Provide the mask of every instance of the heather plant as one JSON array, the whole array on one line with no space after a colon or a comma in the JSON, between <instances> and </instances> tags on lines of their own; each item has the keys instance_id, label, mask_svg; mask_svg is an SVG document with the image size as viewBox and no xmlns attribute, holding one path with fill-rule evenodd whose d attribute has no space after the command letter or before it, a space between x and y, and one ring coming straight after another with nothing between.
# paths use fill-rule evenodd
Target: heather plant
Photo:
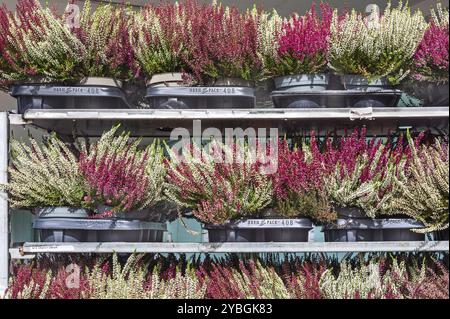
<instances>
[{"instance_id":1,"label":"heather plant","mask_svg":"<svg viewBox=\"0 0 450 319\"><path fill-rule=\"evenodd\" d=\"M448 82L449 62L449 10L442 10L442 5L438 3L437 10L432 13L433 18L425 32L424 36L417 49L414 55L414 61L412 78L421 81L429 81L439 83Z\"/></svg>"},{"instance_id":2,"label":"heather plant","mask_svg":"<svg viewBox=\"0 0 450 319\"><path fill-rule=\"evenodd\" d=\"M9 75L13 73L14 68L16 65L14 61L16 59L14 58L15 52L11 51L10 44L8 38L10 35L10 21L12 18L12 14L7 9L5 4L0 6L0 89L7 89L9 83L8 79Z\"/></svg>"},{"instance_id":3,"label":"heather plant","mask_svg":"<svg viewBox=\"0 0 450 319\"><path fill-rule=\"evenodd\" d=\"M291 151L286 140L284 141L278 147L279 152L278 157L278 169L276 173L272 175L273 181L275 206L278 212L285 217L296 217L300 215L312 218L320 222L333 220L336 217L332 209L324 183L325 181L325 168L314 135L310 142L310 147L303 143L302 147L296 147Z\"/></svg>"},{"instance_id":4,"label":"heather plant","mask_svg":"<svg viewBox=\"0 0 450 319\"><path fill-rule=\"evenodd\" d=\"M246 299L252 298L265 299L287 299L291 297L282 279L272 267L263 266L258 262L255 263L251 261L248 268L242 263L240 263L239 272L236 270L233 271L233 279L241 291L243 292Z\"/></svg>"},{"instance_id":5,"label":"heather plant","mask_svg":"<svg viewBox=\"0 0 450 319\"><path fill-rule=\"evenodd\" d=\"M314 74L324 72L327 67L329 46L330 30L330 26L332 19L333 11L329 5L321 4L321 18L316 12L315 5L303 16L294 15L288 20L283 22L277 51L277 56L273 64L267 67L271 70L271 74L278 76L302 74Z\"/></svg>"},{"instance_id":6,"label":"heather plant","mask_svg":"<svg viewBox=\"0 0 450 319\"><path fill-rule=\"evenodd\" d=\"M324 160L327 171L325 184L332 203L339 207L356 207L362 209L366 215L373 218L377 215L387 213L389 203L392 198L393 187L395 186L394 177L400 175L407 165L408 157L408 150L403 147L402 139L400 138L395 148L389 143L384 143L379 139L373 139L367 141L364 129L360 131L356 130L349 136L343 137L338 143L337 149L333 151L333 145L329 143L326 151L327 155Z\"/></svg>"},{"instance_id":7,"label":"heather plant","mask_svg":"<svg viewBox=\"0 0 450 319\"><path fill-rule=\"evenodd\" d=\"M424 229L413 230L419 232L431 232L431 231L448 229L449 223L449 155L448 142L439 141L431 145L420 145L414 142L409 137L409 142L412 155L411 164L407 169L394 179L396 186L395 191L391 204L393 213L401 212L421 222L425 225Z\"/></svg>"},{"instance_id":8,"label":"heather plant","mask_svg":"<svg viewBox=\"0 0 450 319\"><path fill-rule=\"evenodd\" d=\"M15 14L9 18L9 31L7 37L8 44L5 51L2 55L13 61L10 65L11 69L2 76L9 81L23 81L64 82L69 82L77 80L77 69L86 51L83 44L71 31L69 26L65 24L64 16L58 15L48 8L43 8L37 0L20 0L17 5Z\"/></svg>"},{"instance_id":9,"label":"heather plant","mask_svg":"<svg viewBox=\"0 0 450 319\"><path fill-rule=\"evenodd\" d=\"M322 275L327 269L326 260L319 260L315 262L304 262L302 263L295 260L286 260L282 265L282 277L291 296L291 298L298 299L323 299L320 287L320 279Z\"/></svg>"},{"instance_id":10,"label":"heather plant","mask_svg":"<svg viewBox=\"0 0 450 319\"><path fill-rule=\"evenodd\" d=\"M425 278L421 282L419 291L415 290L416 291L416 297L420 299L449 299L449 272L447 268L441 263L437 263L437 269L427 268L427 274Z\"/></svg>"},{"instance_id":11,"label":"heather plant","mask_svg":"<svg viewBox=\"0 0 450 319\"><path fill-rule=\"evenodd\" d=\"M257 26L252 16L243 14L236 7L225 7L221 4L201 4L196 0L188 0L184 2L187 24L183 33L182 41L185 46L181 56L183 61L192 72L193 80L201 84L220 78L238 78L246 80L254 80L260 72L260 62L257 55Z\"/></svg>"},{"instance_id":12,"label":"heather plant","mask_svg":"<svg viewBox=\"0 0 450 319\"><path fill-rule=\"evenodd\" d=\"M134 15L132 9L124 5L117 6L112 4L101 4L92 11L90 1L86 1L80 15L80 25L72 27L71 31L83 45L83 53L80 65L76 67L80 78L92 76L95 77L109 77L124 80L132 79L137 71L134 55L134 52L129 35L129 31L134 24Z\"/></svg>"},{"instance_id":13,"label":"heather plant","mask_svg":"<svg viewBox=\"0 0 450 319\"><path fill-rule=\"evenodd\" d=\"M227 265L217 264L210 265L210 270L206 269L205 265L201 265L197 273L202 278L206 278L207 282L206 298L239 299L283 299L292 298L282 278L277 272L275 268L270 265L263 265L260 260L251 260L247 262L240 260L235 268Z\"/></svg>"},{"instance_id":14,"label":"heather plant","mask_svg":"<svg viewBox=\"0 0 450 319\"><path fill-rule=\"evenodd\" d=\"M387 77L392 84L396 84L409 73L409 66L420 42L427 25L421 12L411 13L409 7L401 3L394 9L389 2L383 15L374 21L369 22L364 16L354 10L342 17L338 16L337 9L334 13L331 28L329 66L335 71L341 74L348 74L361 75L372 81L382 77Z\"/></svg>"},{"instance_id":15,"label":"heather plant","mask_svg":"<svg viewBox=\"0 0 450 319\"><path fill-rule=\"evenodd\" d=\"M31 145L15 140L11 140L11 164L8 171L10 175L10 182L6 185L1 185L1 187L8 191L11 206L15 208L27 208L53 206L85 207L83 199L87 186L78 167L78 160L71 150L61 141L57 137L52 135L46 143L39 144L36 140L31 139Z\"/></svg>"},{"instance_id":16,"label":"heather plant","mask_svg":"<svg viewBox=\"0 0 450 319\"><path fill-rule=\"evenodd\" d=\"M131 34L131 39L135 52L136 57L145 75L149 78L155 74L169 72L181 72L185 67L181 60L181 56L184 46L181 40L186 22L186 16L183 5L177 4L162 4L156 7L148 5L142 9L135 16L135 20Z\"/></svg>"},{"instance_id":17,"label":"heather plant","mask_svg":"<svg viewBox=\"0 0 450 319\"><path fill-rule=\"evenodd\" d=\"M32 269L31 267L23 266L19 269L17 277L13 280L10 280L10 286L7 293L7 298L20 299L45 299L48 293L51 284L52 276L52 270L44 271L37 269Z\"/></svg>"},{"instance_id":18,"label":"heather plant","mask_svg":"<svg viewBox=\"0 0 450 319\"><path fill-rule=\"evenodd\" d=\"M255 6L252 10L246 13L251 15L255 22L257 30L257 55L261 63L261 77L262 79L273 76L271 73L272 68L277 63L279 44L279 38L282 30L283 20L281 16L279 16L276 10L269 12L259 9Z\"/></svg>"},{"instance_id":19,"label":"heather plant","mask_svg":"<svg viewBox=\"0 0 450 319\"><path fill-rule=\"evenodd\" d=\"M159 266L155 266L150 276L148 271L149 267L148 263L143 261L144 254L138 255L134 254L129 257L123 267L118 259L118 255L113 254L111 265L107 262L98 261L92 269L86 269L82 276L86 278L87 283L82 294L84 298L99 299L203 299L205 294L207 281L200 282L200 278L195 275L195 272L188 267L183 274L179 269L176 269L174 276L169 278L162 278Z\"/></svg>"},{"instance_id":20,"label":"heather plant","mask_svg":"<svg viewBox=\"0 0 450 319\"><path fill-rule=\"evenodd\" d=\"M381 254L373 254L368 256L367 260L361 256L347 258L339 262L334 259L318 257L312 258L290 257L281 262L269 256L256 258L237 258L230 256L220 260L207 259L190 262L183 258L177 260L172 257L154 257L147 259L142 255L132 254L125 262L121 262L118 256L114 254L111 259L97 257L90 261L85 257L76 263L80 266L79 286L69 287L64 283L68 275L64 266L42 257L33 263L14 266L7 293L7 298L42 299L80 298L85 299L107 298L111 299L126 298L141 299L156 298L175 299L179 298L192 299L196 298L221 299L227 298L242 299L266 298L329 299L448 299L448 261L435 256L403 255L386 257Z\"/></svg>"},{"instance_id":21,"label":"heather plant","mask_svg":"<svg viewBox=\"0 0 450 319\"><path fill-rule=\"evenodd\" d=\"M344 260L340 265L338 274L336 276L330 268L323 273L320 279L320 288L324 298L329 299L364 299L409 298L409 294L404 294L401 290L405 283L397 278L401 278L410 282L411 286L416 286L424 281L426 277L425 266L419 267L413 269L413 276L408 270L405 261L398 262L394 257L391 267L387 269L383 269L383 263L378 260L371 260L368 262L360 261L356 267Z\"/></svg>"},{"instance_id":22,"label":"heather plant","mask_svg":"<svg viewBox=\"0 0 450 319\"><path fill-rule=\"evenodd\" d=\"M149 299L149 291L145 288L145 284L147 272L146 268L139 264L142 255L131 255L124 266L119 263L117 255L113 254L112 268L110 273L105 265L106 264L97 263L92 270L88 270L86 275L89 283L89 298L96 299Z\"/></svg>"},{"instance_id":23,"label":"heather plant","mask_svg":"<svg viewBox=\"0 0 450 319\"><path fill-rule=\"evenodd\" d=\"M129 30L133 22L132 10L124 6L100 5L95 10L91 10L90 2L86 1L80 16L80 25L72 25L67 23L67 12L60 15L49 8L41 6L37 0L20 0L14 14L6 12L4 7L0 13L2 33L0 44L2 48L2 58L0 64L0 79L7 84L23 81L74 83L91 76L100 77L109 77L121 79L129 79L135 76L137 71L129 36ZM7 62L9 66L2 66Z\"/></svg>"},{"instance_id":24,"label":"heather plant","mask_svg":"<svg viewBox=\"0 0 450 319\"><path fill-rule=\"evenodd\" d=\"M270 204L272 200L272 186L270 178L260 172L261 162L253 156L250 147L234 145L229 146L213 140L210 145L211 152L201 151L197 145L193 146L192 151L185 155L184 160L178 161L175 153L169 149L172 160L167 162L168 168L166 192L167 197L181 207L191 209L194 216L204 223L222 224L234 219L255 215ZM217 160L218 153L225 156L221 160ZM203 154L196 157L195 154Z\"/></svg>"},{"instance_id":25,"label":"heather plant","mask_svg":"<svg viewBox=\"0 0 450 319\"><path fill-rule=\"evenodd\" d=\"M204 299L206 292L208 280L203 280L197 276L194 270L189 267L186 270L184 274L178 269L177 269L174 277L165 279L160 277L159 269L155 267L152 274L150 282L147 285L150 292L149 297L153 299Z\"/></svg>"},{"instance_id":26,"label":"heather plant","mask_svg":"<svg viewBox=\"0 0 450 319\"><path fill-rule=\"evenodd\" d=\"M117 126L104 134L97 143L89 147L83 146L79 161L79 170L85 179L88 186L87 194L84 198L85 204L94 208L99 205L106 205L112 208L98 217L108 217L116 213L125 212L135 209L139 210L152 206L161 201L166 170L163 163L163 149L156 140L144 150L138 150L140 140L130 141L128 133L123 132L118 137L114 136L119 127Z\"/></svg>"}]
</instances>

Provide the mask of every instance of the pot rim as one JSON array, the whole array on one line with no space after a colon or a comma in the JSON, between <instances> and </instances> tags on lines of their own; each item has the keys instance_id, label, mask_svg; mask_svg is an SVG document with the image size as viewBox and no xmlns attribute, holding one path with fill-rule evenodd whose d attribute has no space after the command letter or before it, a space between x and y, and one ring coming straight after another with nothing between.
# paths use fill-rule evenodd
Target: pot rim
<instances>
[{"instance_id":1,"label":"pot rim","mask_svg":"<svg viewBox=\"0 0 450 319\"><path fill-rule=\"evenodd\" d=\"M78 85L89 86L108 86L112 87L121 88L123 87L123 81L110 77L85 77L78 82Z\"/></svg>"},{"instance_id":2,"label":"pot rim","mask_svg":"<svg viewBox=\"0 0 450 319\"><path fill-rule=\"evenodd\" d=\"M161 73L158 73L153 75L148 79L146 81L146 85L149 86L156 86L160 84L164 84L164 86L169 86L171 85L166 85L166 83L177 83L182 84L183 82L183 73L181 72L165 72Z\"/></svg>"}]
</instances>

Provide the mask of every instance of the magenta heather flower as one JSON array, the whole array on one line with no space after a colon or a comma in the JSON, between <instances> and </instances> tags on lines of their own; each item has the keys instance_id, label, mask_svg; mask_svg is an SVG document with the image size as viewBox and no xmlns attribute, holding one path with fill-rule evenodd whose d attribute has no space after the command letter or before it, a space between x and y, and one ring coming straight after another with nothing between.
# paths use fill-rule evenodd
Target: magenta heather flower
<instances>
[{"instance_id":1,"label":"magenta heather flower","mask_svg":"<svg viewBox=\"0 0 450 319\"><path fill-rule=\"evenodd\" d=\"M10 65L13 60L11 57L8 46L9 47L8 36L10 36L9 23L9 17L11 13L8 11L5 4L0 6L0 87L7 87L7 79L5 78L6 74L11 72L11 65Z\"/></svg>"},{"instance_id":2,"label":"magenta heather flower","mask_svg":"<svg viewBox=\"0 0 450 319\"><path fill-rule=\"evenodd\" d=\"M279 40L278 56L279 60L276 66L278 75L313 74L322 72L326 69L329 46L330 29L333 13L332 8L326 4L321 4L321 17L317 16L314 4L304 16L293 15L290 20L284 22Z\"/></svg>"},{"instance_id":3,"label":"magenta heather flower","mask_svg":"<svg viewBox=\"0 0 450 319\"><path fill-rule=\"evenodd\" d=\"M4 4L0 6L0 86L8 86L15 81L22 80L28 76L31 77L35 76L38 72L37 68L29 61L28 57L21 52L21 48L25 47L24 34L26 33L31 35L31 39L36 42L40 41L46 34L45 25L46 21L42 21L37 13L40 9L35 0L19 0L16 6L16 14L9 11ZM13 29L21 31L12 33Z\"/></svg>"},{"instance_id":4,"label":"magenta heather flower","mask_svg":"<svg viewBox=\"0 0 450 319\"><path fill-rule=\"evenodd\" d=\"M145 166L148 158L147 154L141 157L127 152L124 154L115 154L111 155L106 153L99 158L95 154L89 158L83 151L80 156L79 167L82 174L86 180L89 188L89 194L85 198L90 205L98 205L105 204L112 207L110 211L99 217L109 217L115 213L126 212L135 209L144 208L147 197L147 187L149 183L148 177L145 173Z\"/></svg>"},{"instance_id":5,"label":"magenta heather flower","mask_svg":"<svg viewBox=\"0 0 450 319\"><path fill-rule=\"evenodd\" d=\"M318 148L314 135L312 134L310 145L290 150L288 143L285 141L280 142L279 146L278 161L278 169L276 173L272 175L276 207L280 215L287 217L295 217L300 215L307 216L322 221L333 219L335 218L334 214L328 201L324 183L324 175L327 169L323 163L323 157Z\"/></svg>"},{"instance_id":6,"label":"magenta heather flower","mask_svg":"<svg viewBox=\"0 0 450 319\"><path fill-rule=\"evenodd\" d=\"M257 214L272 202L272 186L270 178L260 172L262 164L257 158L254 162L247 158L243 161L239 161L235 144L230 146L219 144L214 144L212 154L222 153L222 150L232 155L232 160L228 161L224 159L219 162L214 162L213 155L204 152L200 158L188 157L184 162L176 163L168 162L169 169L167 176L168 185L166 195L178 205L192 210L193 215L201 221L207 223L222 224L233 219L237 219Z\"/></svg>"},{"instance_id":7,"label":"magenta heather flower","mask_svg":"<svg viewBox=\"0 0 450 319\"><path fill-rule=\"evenodd\" d=\"M187 25L182 40L185 47L182 58L192 72L195 80L199 83L205 83L212 79L228 77L252 80L259 74L261 63L257 55L257 28L256 23L252 16L241 14L237 8L220 5L201 4L196 0L188 0L184 2Z\"/></svg>"},{"instance_id":8,"label":"magenta heather flower","mask_svg":"<svg viewBox=\"0 0 450 319\"><path fill-rule=\"evenodd\" d=\"M414 66L413 77L418 80L422 81L443 82L448 82L449 64L449 24L440 26L431 21L430 26L427 30L414 56Z\"/></svg>"}]
</instances>

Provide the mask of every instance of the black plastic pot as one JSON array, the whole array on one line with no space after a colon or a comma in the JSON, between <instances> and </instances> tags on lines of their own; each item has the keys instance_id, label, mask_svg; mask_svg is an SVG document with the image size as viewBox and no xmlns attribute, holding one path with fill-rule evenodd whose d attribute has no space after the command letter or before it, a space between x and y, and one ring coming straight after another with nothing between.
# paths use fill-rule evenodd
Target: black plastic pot
<instances>
[{"instance_id":1,"label":"black plastic pot","mask_svg":"<svg viewBox=\"0 0 450 319\"><path fill-rule=\"evenodd\" d=\"M251 87L210 86L212 87L148 87L146 97L152 108L157 109L213 109L236 108L254 108L256 100L255 95L255 89Z\"/></svg>"},{"instance_id":2,"label":"black plastic pot","mask_svg":"<svg viewBox=\"0 0 450 319\"><path fill-rule=\"evenodd\" d=\"M161 242L163 239L163 234L166 229L166 225L162 223L153 223L137 221L117 220L108 220L56 218L39 218L34 221L33 228L37 230L41 242Z\"/></svg>"},{"instance_id":3,"label":"black plastic pot","mask_svg":"<svg viewBox=\"0 0 450 319\"><path fill-rule=\"evenodd\" d=\"M85 231L78 229L63 229L58 226L58 221L63 224L67 222L71 223L75 221L86 219L89 217L89 212L84 209L69 207L42 207L33 209L34 214L39 217L33 224L33 228L37 229L39 237L43 242L88 242L96 240L94 232ZM45 228L46 224L48 226L54 227L54 229L49 229Z\"/></svg>"},{"instance_id":4,"label":"black plastic pot","mask_svg":"<svg viewBox=\"0 0 450 319\"><path fill-rule=\"evenodd\" d=\"M104 223L99 223L97 231L97 240L100 242L162 242L164 233L167 229L165 223L159 223L122 220L103 220Z\"/></svg>"},{"instance_id":5,"label":"black plastic pot","mask_svg":"<svg viewBox=\"0 0 450 319\"><path fill-rule=\"evenodd\" d=\"M433 239L436 241L448 241L449 239L449 229L444 229L446 230L437 231L433 232Z\"/></svg>"},{"instance_id":6,"label":"black plastic pot","mask_svg":"<svg viewBox=\"0 0 450 319\"><path fill-rule=\"evenodd\" d=\"M276 90L284 91L307 92L314 92L323 90L327 89L329 78L328 74L300 74L298 75L293 75L278 77L274 79L275 86Z\"/></svg>"},{"instance_id":7,"label":"black plastic pot","mask_svg":"<svg viewBox=\"0 0 450 319\"><path fill-rule=\"evenodd\" d=\"M354 95L351 101L352 107L396 107L403 92L399 90L394 90L392 85L389 83L388 79L384 77L371 81L367 80L365 77L358 75L342 75L341 79L343 87L348 91L350 95ZM363 94L356 94L356 92L365 93Z\"/></svg>"},{"instance_id":8,"label":"black plastic pot","mask_svg":"<svg viewBox=\"0 0 450 319\"><path fill-rule=\"evenodd\" d=\"M275 107L294 108L313 108L324 107L327 101L323 101L322 94L319 92L326 90L328 85L329 79L328 74L301 74L297 75L292 75L274 78L275 87L276 91L272 92L273 97L273 93L285 92L285 93L289 92L291 97L284 105L280 105L282 102L277 99L272 97L275 104Z\"/></svg>"},{"instance_id":9,"label":"black plastic pot","mask_svg":"<svg viewBox=\"0 0 450 319\"><path fill-rule=\"evenodd\" d=\"M372 81L367 80L365 77L358 75L342 75L341 78L344 89L349 90L368 92L372 92L376 91L393 89L392 87L387 79L383 77Z\"/></svg>"},{"instance_id":10,"label":"black plastic pot","mask_svg":"<svg viewBox=\"0 0 450 319\"><path fill-rule=\"evenodd\" d=\"M120 87L116 86L84 85L67 86L36 84L13 86L10 94L17 99L18 112L22 114L29 109L127 109L131 107L127 101L125 94Z\"/></svg>"},{"instance_id":11,"label":"black plastic pot","mask_svg":"<svg viewBox=\"0 0 450 319\"><path fill-rule=\"evenodd\" d=\"M408 92L417 98L421 100L424 106L449 106L449 83L444 83L440 84L428 82L414 82L407 84L408 88Z\"/></svg>"},{"instance_id":12,"label":"black plastic pot","mask_svg":"<svg viewBox=\"0 0 450 319\"><path fill-rule=\"evenodd\" d=\"M326 242L347 242L370 241L421 241L425 240L425 235L417 233L411 231L411 229L424 227L423 225L414 220L410 219L338 219L335 223L325 225L322 230L324 234Z\"/></svg>"},{"instance_id":13,"label":"black plastic pot","mask_svg":"<svg viewBox=\"0 0 450 319\"><path fill-rule=\"evenodd\" d=\"M346 89L345 88L342 82L341 75L333 73L329 73L329 80L327 88L327 90L332 91L343 91ZM345 96L344 95L334 94L330 94L327 98L327 106L329 107L336 108L344 106L342 105L347 105Z\"/></svg>"},{"instance_id":14,"label":"black plastic pot","mask_svg":"<svg viewBox=\"0 0 450 319\"><path fill-rule=\"evenodd\" d=\"M406 218L394 218L374 219L365 217L365 215L360 209L352 207L337 207L336 211L338 215L338 219L333 223L326 224L322 228L326 242L348 242L371 241L421 241L425 240L425 235L413 232L411 229L423 228L423 224L412 219Z\"/></svg>"},{"instance_id":15,"label":"black plastic pot","mask_svg":"<svg viewBox=\"0 0 450 319\"><path fill-rule=\"evenodd\" d=\"M67 207L40 207L33 209L33 213L40 218L70 218L68 219L77 218L88 218L90 214L87 210L79 208Z\"/></svg>"},{"instance_id":16,"label":"black plastic pot","mask_svg":"<svg viewBox=\"0 0 450 319\"><path fill-rule=\"evenodd\" d=\"M208 230L208 234L209 242L308 242L308 232L314 227L309 219L303 218L297 219L251 219L238 221L234 221L224 225L205 225L204 228Z\"/></svg>"},{"instance_id":17,"label":"black plastic pot","mask_svg":"<svg viewBox=\"0 0 450 319\"><path fill-rule=\"evenodd\" d=\"M142 209L144 210L139 210L131 211L127 212L115 213L113 219L120 220L128 220L149 221L151 218L151 213L152 213L150 209ZM112 209L112 207L111 206L103 205L98 205L94 212L97 214L103 214Z\"/></svg>"}]
</instances>

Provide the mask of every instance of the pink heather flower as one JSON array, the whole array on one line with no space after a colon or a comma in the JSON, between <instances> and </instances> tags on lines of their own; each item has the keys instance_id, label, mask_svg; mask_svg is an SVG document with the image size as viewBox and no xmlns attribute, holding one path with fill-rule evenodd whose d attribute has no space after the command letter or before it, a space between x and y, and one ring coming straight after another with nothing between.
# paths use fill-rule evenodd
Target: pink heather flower
<instances>
[{"instance_id":1,"label":"pink heather flower","mask_svg":"<svg viewBox=\"0 0 450 319\"><path fill-rule=\"evenodd\" d=\"M423 38L414 56L414 66L413 77L418 80L425 80L435 82L448 82L449 64L449 26L438 26L433 21L425 33Z\"/></svg>"},{"instance_id":2,"label":"pink heather flower","mask_svg":"<svg viewBox=\"0 0 450 319\"><path fill-rule=\"evenodd\" d=\"M147 155L140 158L136 157L136 154L129 154L128 152L124 154L115 154L109 157L107 153L100 158L95 155L90 158L84 153L81 153L79 165L80 171L84 177L90 189L90 193L85 197L91 205L105 204L113 208L107 212L102 217L109 217L118 212L126 212L134 209L138 209L143 205L146 198L147 187L149 183L148 177L145 173L145 166L148 158Z\"/></svg>"},{"instance_id":3,"label":"pink heather flower","mask_svg":"<svg viewBox=\"0 0 450 319\"><path fill-rule=\"evenodd\" d=\"M230 7L228 14L225 7L221 5L201 4L196 0L188 0L183 3L187 20L189 24L185 29L182 40L185 47L182 57L183 61L187 64L193 74L194 80L199 83L204 83L211 79L227 77L241 78L252 81L259 71L261 63L257 55L257 26L251 15L243 15L236 7Z\"/></svg>"},{"instance_id":4,"label":"pink heather flower","mask_svg":"<svg viewBox=\"0 0 450 319\"><path fill-rule=\"evenodd\" d=\"M279 44L278 54L281 67L285 68L282 75L291 74L311 74L323 72L326 67L329 45L330 28L333 11L329 5L325 4L321 4L321 18L317 15L314 4L311 8L304 16L293 15L291 19L283 23Z\"/></svg>"},{"instance_id":5,"label":"pink heather flower","mask_svg":"<svg viewBox=\"0 0 450 319\"><path fill-rule=\"evenodd\" d=\"M26 31L32 33L35 38L38 39L45 35L41 20L36 16L37 6L35 0L19 0L16 6L16 19L14 19L14 14L8 10L3 3L0 7L0 69L3 73L7 74L14 80L23 80L27 75L32 76L37 74L36 68L30 64L20 51L20 47L24 46L23 35ZM17 28L20 24L20 29L23 33L16 34L13 39L10 30L11 27ZM11 84L11 81L0 78L0 86L7 86ZM32 26L34 26L34 30L31 30Z\"/></svg>"},{"instance_id":6,"label":"pink heather flower","mask_svg":"<svg viewBox=\"0 0 450 319\"><path fill-rule=\"evenodd\" d=\"M193 215L201 221L206 223L221 224L226 222L231 219L240 218L244 215L260 212L258 211L268 205L268 200L261 201L258 205L263 205L263 207L248 205L253 198L244 198L249 190L255 192L268 192L258 195L267 198L271 190L268 178L261 174L260 169L263 164L257 160L253 163L246 162L242 163L238 162L236 158L236 145L232 145L230 149L233 150L233 161L223 161L218 163L204 162L199 163L195 161L189 163L181 162L174 167L168 165L167 181L171 186L174 196L186 207L192 210ZM204 169L205 165L212 166L208 169Z\"/></svg>"},{"instance_id":7,"label":"pink heather flower","mask_svg":"<svg viewBox=\"0 0 450 319\"><path fill-rule=\"evenodd\" d=\"M324 168L321 161L321 156L320 152L313 155L312 159L306 158L305 153L299 148L291 151L287 142L285 141L281 141L279 147L278 168L277 173L273 175L273 181L275 196L279 199L286 199L291 191L300 194L304 193L313 189L319 189L323 188L323 180Z\"/></svg>"}]
</instances>

